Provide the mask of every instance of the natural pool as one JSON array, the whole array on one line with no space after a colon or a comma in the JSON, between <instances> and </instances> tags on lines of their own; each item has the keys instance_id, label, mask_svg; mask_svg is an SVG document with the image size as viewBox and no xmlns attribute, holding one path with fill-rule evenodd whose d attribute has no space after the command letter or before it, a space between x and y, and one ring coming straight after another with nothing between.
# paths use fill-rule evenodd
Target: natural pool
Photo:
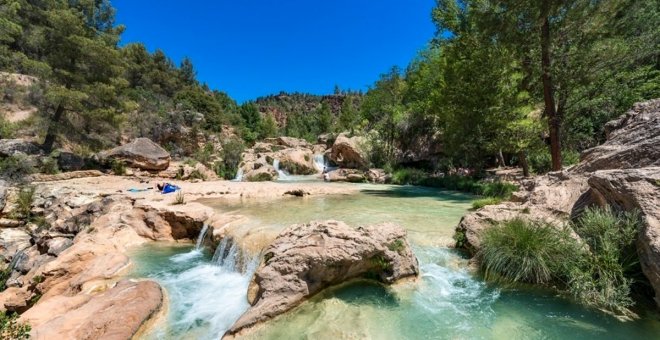
<instances>
[{"instance_id":1,"label":"natural pool","mask_svg":"<svg viewBox=\"0 0 660 340\"><path fill-rule=\"evenodd\" d=\"M223 212L234 212L248 217L240 222L240 228L251 233L277 233L290 224L329 219L342 220L352 225L394 222L406 227L420 263L421 275L419 281L386 287L366 282L357 282L326 291L284 316L267 323L248 337L258 339L474 339L478 338L515 339L586 339L601 338L624 339L651 339L660 337L660 322L657 315L648 315L634 322L621 322L612 317L580 306L546 292L520 289L506 289L486 284L468 271L466 259L457 251L444 247L451 239L454 227L469 207L472 197L461 194L414 187L360 185L361 193L350 195L282 199L274 201L254 201L232 202L221 200L206 203ZM236 270L235 257L239 255L238 249L228 244L222 244L226 249L214 261L212 252L193 248L151 245L134 253L135 270L133 276L154 278L166 288L170 301L167 321L147 337L157 339L218 339L247 308L246 288L257 261L243 263L240 270Z\"/></svg>"}]
</instances>

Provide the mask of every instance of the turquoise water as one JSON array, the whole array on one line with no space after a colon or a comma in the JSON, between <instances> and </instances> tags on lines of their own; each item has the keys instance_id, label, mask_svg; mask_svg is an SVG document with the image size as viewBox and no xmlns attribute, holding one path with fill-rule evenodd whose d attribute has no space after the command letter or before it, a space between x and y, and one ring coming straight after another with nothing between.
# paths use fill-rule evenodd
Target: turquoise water
<instances>
[{"instance_id":1,"label":"turquoise water","mask_svg":"<svg viewBox=\"0 0 660 340\"><path fill-rule=\"evenodd\" d=\"M660 339L660 321L658 315L650 314L631 322L622 322L608 315L585 308L545 291L521 289L508 289L484 283L468 269L468 262L460 252L441 246L449 241L454 227L470 205L471 197L456 193L409 187L360 185L360 194L328 197L290 198L276 201L262 202L252 201L234 202L219 200L207 203L224 212L235 212L247 216L238 226L247 232L244 237L264 233L276 233L288 225L312 220L335 219L354 225L395 221L406 228L420 263L421 274L418 280L388 287L362 281L325 291L291 312L265 324L247 337L257 339L578 339ZM167 321L148 337L167 339L217 339L247 308L246 289L256 262L249 262L237 271L233 263L237 250L223 252L228 258L213 262L211 253L184 247L167 247L152 245L135 253L136 269L133 276L154 278L163 284L169 294L170 306Z\"/></svg>"}]
</instances>

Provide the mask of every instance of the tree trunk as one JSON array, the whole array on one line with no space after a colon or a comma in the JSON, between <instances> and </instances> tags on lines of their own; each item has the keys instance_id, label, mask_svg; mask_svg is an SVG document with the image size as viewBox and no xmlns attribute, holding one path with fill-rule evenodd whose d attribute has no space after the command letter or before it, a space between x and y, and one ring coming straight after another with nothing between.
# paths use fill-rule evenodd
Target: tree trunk
<instances>
[{"instance_id":1,"label":"tree trunk","mask_svg":"<svg viewBox=\"0 0 660 340\"><path fill-rule=\"evenodd\" d=\"M58 125L61 119L64 112L64 106L61 104L59 104L54 114L50 120L46 136L43 144L42 145L43 150L47 153L51 153L56 137Z\"/></svg>"},{"instance_id":2,"label":"tree trunk","mask_svg":"<svg viewBox=\"0 0 660 340\"><path fill-rule=\"evenodd\" d=\"M519 161L522 168L524 177L530 177L530 173L529 166L527 160L525 151L520 151L518 154Z\"/></svg>"},{"instance_id":3,"label":"tree trunk","mask_svg":"<svg viewBox=\"0 0 660 340\"><path fill-rule=\"evenodd\" d=\"M561 125L561 119L556 112L553 87L553 82L551 76L551 66L550 49L551 41L550 37L549 10L549 0L543 0L542 8L541 46L542 78L545 110L548 120L550 139L550 147L552 162L552 171L560 171L562 167L561 154L561 147L559 134Z\"/></svg>"},{"instance_id":4,"label":"tree trunk","mask_svg":"<svg viewBox=\"0 0 660 340\"><path fill-rule=\"evenodd\" d=\"M506 167L506 165L504 157L501 149L499 149L497 155L498 162L500 167Z\"/></svg>"}]
</instances>

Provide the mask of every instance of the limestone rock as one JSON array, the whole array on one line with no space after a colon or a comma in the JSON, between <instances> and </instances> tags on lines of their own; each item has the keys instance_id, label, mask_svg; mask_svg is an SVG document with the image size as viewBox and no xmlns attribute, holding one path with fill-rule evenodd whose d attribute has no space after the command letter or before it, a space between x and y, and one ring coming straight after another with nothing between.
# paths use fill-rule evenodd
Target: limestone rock
<instances>
[{"instance_id":1,"label":"limestone rock","mask_svg":"<svg viewBox=\"0 0 660 340\"><path fill-rule=\"evenodd\" d=\"M286 312L323 289L353 279L363 277L376 279L384 283L392 283L403 278L415 276L419 273L418 263L408 243L405 230L397 225L389 224L354 228L338 221L327 221L296 225L286 228L265 251L264 260L256 272L250 285L248 299L252 306L231 328L227 333L231 335Z\"/></svg>"},{"instance_id":2,"label":"limestone rock","mask_svg":"<svg viewBox=\"0 0 660 340\"><path fill-rule=\"evenodd\" d=\"M653 287L655 292L655 301L660 307L660 166L641 169L596 171L589 180L589 184L596 195L596 201L602 205L609 205L626 211L637 210L641 213L644 224L637 240L637 247L643 271Z\"/></svg>"},{"instance_id":3,"label":"limestone rock","mask_svg":"<svg viewBox=\"0 0 660 340\"><path fill-rule=\"evenodd\" d=\"M106 161L114 159L124 162L130 166L144 170L157 171L167 169L171 158L169 152L147 138L138 138L129 143L98 154L100 159Z\"/></svg>"},{"instance_id":4,"label":"limestone rock","mask_svg":"<svg viewBox=\"0 0 660 340\"><path fill-rule=\"evenodd\" d=\"M278 154L278 158L280 161L280 168L290 174L295 175L310 175L319 172L314 165L312 150L297 148L295 149L288 149L283 151Z\"/></svg>"},{"instance_id":5,"label":"limestone rock","mask_svg":"<svg viewBox=\"0 0 660 340\"><path fill-rule=\"evenodd\" d=\"M9 184L5 181L4 180L0 180L0 212L3 210L6 204L7 194L9 188Z\"/></svg>"},{"instance_id":6,"label":"limestone rock","mask_svg":"<svg viewBox=\"0 0 660 340\"><path fill-rule=\"evenodd\" d=\"M365 181L365 177L362 171L355 169L337 169L327 173L327 180L331 182L350 182L357 183Z\"/></svg>"},{"instance_id":7,"label":"limestone rock","mask_svg":"<svg viewBox=\"0 0 660 340\"><path fill-rule=\"evenodd\" d=\"M159 311L163 303L163 293L159 285L152 281L144 281L136 282L126 280L118 282L116 286L98 295L59 296L40 303L30 309L22 315L20 321L27 322L32 325L31 335L33 339L130 339L137 334L143 324Z\"/></svg>"},{"instance_id":8,"label":"limestone rock","mask_svg":"<svg viewBox=\"0 0 660 340\"><path fill-rule=\"evenodd\" d=\"M37 155L42 153L41 148L36 144L32 142L21 139L0 139L0 157L6 157L13 156L18 154L33 155Z\"/></svg>"},{"instance_id":9,"label":"limestone rock","mask_svg":"<svg viewBox=\"0 0 660 340\"><path fill-rule=\"evenodd\" d=\"M270 165L263 165L257 169L252 170L244 174L244 179L250 182L272 181L277 178L278 174L274 167Z\"/></svg>"},{"instance_id":10,"label":"limestone rock","mask_svg":"<svg viewBox=\"0 0 660 340\"><path fill-rule=\"evenodd\" d=\"M660 98L648 101L636 104L631 110L616 120L607 123L605 127L607 135L607 141L601 145L586 151L581 155L581 161L573 171L590 172L599 170L616 169L633 169L654 166L660 166Z\"/></svg>"},{"instance_id":11,"label":"limestone rock","mask_svg":"<svg viewBox=\"0 0 660 340\"><path fill-rule=\"evenodd\" d=\"M365 174L366 177L369 182L378 184L382 184L389 183L391 180L391 175L387 174L383 169L369 169Z\"/></svg>"},{"instance_id":12,"label":"limestone rock","mask_svg":"<svg viewBox=\"0 0 660 340\"><path fill-rule=\"evenodd\" d=\"M22 229L12 228L5 229L0 229L0 257L7 259L12 259L18 252L27 248L31 246L30 239L31 241L31 237L28 232Z\"/></svg>"},{"instance_id":13,"label":"limestone rock","mask_svg":"<svg viewBox=\"0 0 660 340\"><path fill-rule=\"evenodd\" d=\"M71 152L65 151L59 151L59 155L57 157L57 161L59 169L69 172L70 171L78 171L85 167L85 159L82 157Z\"/></svg>"},{"instance_id":14,"label":"limestone rock","mask_svg":"<svg viewBox=\"0 0 660 340\"><path fill-rule=\"evenodd\" d=\"M78 171L66 172L52 175L42 174L35 174L30 176L30 180L34 182L44 182L61 181L81 178L94 177L99 177L104 175L101 171L95 170L84 170L82 171Z\"/></svg>"},{"instance_id":15,"label":"limestone rock","mask_svg":"<svg viewBox=\"0 0 660 340\"><path fill-rule=\"evenodd\" d=\"M331 149L329 157L332 161L341 167L345 168L362 169L367 166L366 153L363 149L363 146L365 142L364 138L356 136L350 138L345 134L340 134L336 139Z\"/></svg>"}]
</instances>

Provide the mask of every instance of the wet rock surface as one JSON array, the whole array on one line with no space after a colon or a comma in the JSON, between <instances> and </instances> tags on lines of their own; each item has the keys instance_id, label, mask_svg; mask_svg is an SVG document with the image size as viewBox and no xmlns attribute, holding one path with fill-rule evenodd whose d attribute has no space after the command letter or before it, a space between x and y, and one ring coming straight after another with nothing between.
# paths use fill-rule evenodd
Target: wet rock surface
<instances>
[{"instance_id":1,"label":"wet rock surface","mask_svg":"<svg viewBox=\"0 0 660 340\"><path fill-rule=\"evenodd\" d=\"M248 328L286 312L325 288L357 278L371 278L389 284L403 278L416 276L419 272L418 263L406 238L406 231L398 225L388 224L354 228L338 221L325 221L291 226L283 231L264 252L264 260L255 273L248 291L248 299L252 307L232 326L226 335L231 336Z\"/></svg>"}]
</instances>

